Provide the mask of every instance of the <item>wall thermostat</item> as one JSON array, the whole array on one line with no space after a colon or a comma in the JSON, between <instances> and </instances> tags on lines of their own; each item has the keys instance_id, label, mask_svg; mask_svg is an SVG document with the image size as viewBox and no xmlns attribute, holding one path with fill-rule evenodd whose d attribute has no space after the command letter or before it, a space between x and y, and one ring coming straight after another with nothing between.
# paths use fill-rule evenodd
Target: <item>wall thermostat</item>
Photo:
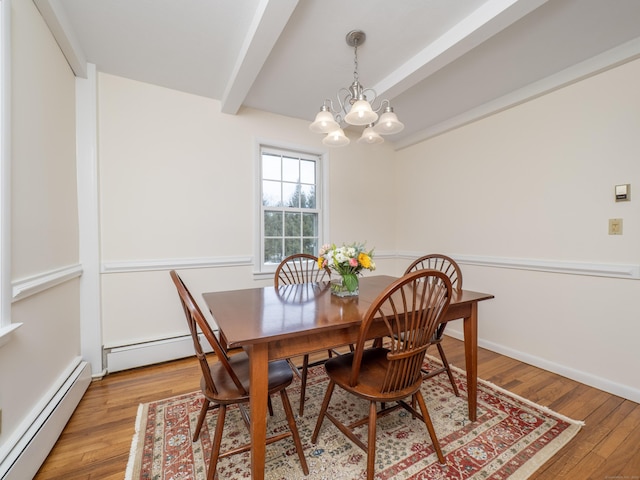
<instances>
[{"instance_id":1,"label":"wall thermostat","mask_svg":"<svg viewBox=\"0 0 640 480\"><path fill-rule=\"evenodd\" d=\"M629 201L630 199L630 184L623 184L621 185L616 185L615 188L615 198L616 202L623 201Z\"/></svg>"}]
</instances>

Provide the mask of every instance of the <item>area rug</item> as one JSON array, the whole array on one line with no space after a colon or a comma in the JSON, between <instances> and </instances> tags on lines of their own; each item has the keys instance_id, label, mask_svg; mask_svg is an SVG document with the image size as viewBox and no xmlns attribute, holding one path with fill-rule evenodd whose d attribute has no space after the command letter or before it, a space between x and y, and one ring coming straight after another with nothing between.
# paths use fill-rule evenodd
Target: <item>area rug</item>
<instances>
[{"instance_id":1,"label":"area rug","mask_svg":"<svg viewBox=\"0 0 640 480\"><path fill-rule=\"evenodd\" d=\"M439 464L425 426L402 409L378 420L376 456L376 479L501 480L526 479L578 433L583 423L569 419L481 380L478 384L478 421L470 422L468 418L464 372L454 369L460 397L456 397L446 375L439 375L424 382L422 391L446 460L446 467ZM200 392L188 394L140 405L125 480L205 480L216 419L216 411L209 413L198 442L191 442L202 400ZM350 480L365 478L366 454L325 419L317 444L312 445L310 439L328 381L322 365L309 369L305 414L297 423L310 473L304 478L293 443L289 439L267 446L265 475L267 479ZM342 419L367 415L367 403L336 389L329 408ZM250 453L223 458L218 464L219 479L250 479ZM249 440L248 433L236 407L228 410L225 425L223 451L230 445ZM268 428L271 433L288 428L278 395L273 398L274 416L268 418ZM295 413L299 396L299 383L295 380L287 390ZM366 425L360 429L366 443Z\"/></svg>"}]
</instances>

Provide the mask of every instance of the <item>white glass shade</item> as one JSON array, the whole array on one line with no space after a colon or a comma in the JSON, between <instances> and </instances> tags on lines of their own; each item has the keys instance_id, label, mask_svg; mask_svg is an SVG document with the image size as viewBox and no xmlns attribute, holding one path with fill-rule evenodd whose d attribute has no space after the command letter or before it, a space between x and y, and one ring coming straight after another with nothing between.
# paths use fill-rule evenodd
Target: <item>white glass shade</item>
<instances>
[{"instance_id":1,"label":"white glass shade","mask_svg":"<svg viewBox=\"0 0 640 480\"><path fill-rule=\"evenodd\" d=\"M323 109L317 114L315 119L313 123L309 127L310 131L314 133L329 133L339 128L339 124L335 120L332 114L328 111Z\"/></svg>"},{"instance_id":2,"label":"white glass shade","mask_svg":"<svg viewBox=\"0 0 640 480\"><path fill-rule=\"evenodd\" d=\"M396 115L393 111L387 111L381 115L380 119L375 128L378 133L382 135L393 134L397 133L403 130L404 124L399 121Z\"/></svg>"},{"instance_id":3,"label":"white glass shade","mask_svg":"<svg viewBox=\"0 0 640 480\"><path fill-rule=\"evenodd\" d=\"M339 128L335 130L327 134L327 135L322 141L323 144L330 146L345 146L350 143L350 139L345 135L342 129Z\"/></svg>"},{"instance_id":4,"label":"white glass shade","mask_svg":"<svg viewBox=\"0 0 640 480\"><path fill-rule=\"evenodd\" d=\"M372 109L370 104L365 100L357 100L352 106L349 112L345 117L346 122L352 125L367 125L373 123L378 119L378 115Z\"/></svg>"},{"instance_id":5,"label":"white glass shade","mask_svg":"<svg viewBox=\"0 0 640 480\"><path fill-rule=\"evenodd\" d=\"M376 144L383 143L384 139L375 131L373 126L370 125L363 131L362 136L358 139L358 143Z\"/></svg>"}]
</instances>

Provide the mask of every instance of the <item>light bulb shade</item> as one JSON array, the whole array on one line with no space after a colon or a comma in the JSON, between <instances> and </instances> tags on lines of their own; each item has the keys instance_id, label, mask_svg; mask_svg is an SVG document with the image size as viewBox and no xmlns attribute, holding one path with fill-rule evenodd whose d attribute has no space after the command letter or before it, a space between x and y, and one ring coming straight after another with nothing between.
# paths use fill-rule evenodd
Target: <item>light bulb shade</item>
<instances>
[{"instance_id":1,"label":"light bulb shade","mask_svg":"<svg viewBox=\"0 0 640 480\"><path fill-rule=\"evenodd\" d=\"M399 132L403 130L404 124L399 121L396 115L393 111L387 111L381 115L379 121L375 127L376 132L382 135L394 134Z\"/></svg>"},{"instance_id":2,"label":"light bulb shade","mask_svg":"<svg viewBox=\"0 0 640 480\"><path fill-rule=\"evenodd\" d=\"M352 106L349 112L345 117L346 122L352 125L367 125L373 123L378 119L378 115L372 109L368 101L364 100L357 100Z\"/></svg>"},{"instance_id":3,"label":"light bulb shade","mask_svg":"<svg viewBox=\"0 0 640 480\"><path fill-rule=\"evenodd\" d=\"M341 128L339 128L327 134L325 138L322 141L323 144L330 146L345 146L350 143L350 139L346 136Z\"/></svg>"},{"instance_id":4,"label":"light bulb shade","mask_svg":"<svg viewBox=\"0 0 640 480\"><path fill-rule=\"evenodd\" d=\"M373 126L368 126L363 132L361 137L358 139L358 143L376 144L383 143L384 139L375 131Z\"/></svg>"},{"instance_id":5,"label":"light bulb shade","mask_svg":"<svg viewBox=\"0 0 640 480\"><path fill-rule=\"evenodd\" d=\"M313 123L309 125L309 129L314 133L329 133L336 130L340 128L338 123L335 120L332 114L328 111L323 109L317 114Z\"/></svg>"}]
</instances>

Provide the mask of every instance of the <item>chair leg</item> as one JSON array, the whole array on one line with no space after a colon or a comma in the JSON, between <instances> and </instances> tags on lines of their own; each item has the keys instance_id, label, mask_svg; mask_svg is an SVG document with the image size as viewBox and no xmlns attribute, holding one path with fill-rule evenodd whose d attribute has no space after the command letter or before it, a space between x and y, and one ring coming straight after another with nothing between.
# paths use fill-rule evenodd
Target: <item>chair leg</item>
<instances>
[{"instance_id":1,"label":"chair leg","mask_svg":"<svg viewBox=\"0 0 640 480\"><path fill-rule=\"evenodd\" d=\"M413 396L417 401L420 407L421 412L430 437L438 458L440 464L445 464L444 457L434 428L429 414L423 397L419 389Z\"/></svg>"},{"instance_id":2,"label":"chair leg","mask_svg":"<svg viewBox=\"0 0 640 480\"><path fill-rule=\"evenodd\" d=\"M283 405L289 426L299 458L305 476L309 474L309 471L299 435L290 402L286 390L284 389L280 391L280 392Z\"/></svg>"},{"instance_id":3,"label":"chair leg","mask_svg":"<svg viewBox=\"0 0 640 480\"><path fill-rule=\"evenodd\" d=\"M306 388L308 372L309 355L307 353L303 358L303 363L301 369L301 388L299 408L299 414L301 418L304 413L304 407L306 392Z\"/></svg>"},{"instance_id":4,"label":"chair leg","mask_svg":"<svg viewBox=\"0 0 640 480\"><path fill-rule=\"evenodd\" d=\"M367 464L367 480L373 480L375 473L375 460L376 438L376 427L377 417L376 402L370 402L368 427Z\"/></svg>"},{"instance_id":5,"label":"chair leg","mask_svg":"<svg viewBox=\"0 0 640 480\"><path fill-rule=\"evenodd\" d=\"M454 392L457 397L461 396L460 395L449 364L443 349L440 343L437 343L436 345L444 367L445 368L451 384Z\"/></svg>"},{"instance_id":6,"label":"chair leg","mask_svg":"<svg viewBox=\"0 0 640 480\"><path fill-rule=\"evenodd\" d=\"M209 465L209 469L207 473L207 480L214 480L217 476L217 464L220 453L224 423L226 415L226 405L221 404L219 409L214 438Z\"/></svg>"},{"instance_id":7,"label":"chair leg","mask_svg":"<svg viewBox=\"0 0 640 480\"><path fill-rule=\"evenodd\" d=\"M335 386L335 382L330 381L326 391L318 418L316 424L314 431L311 438L311 441L314 445L317 441L318 435L325 415L333 392Z\"/></svg>"},{"instance_id":8,"label":"chair leg","mask_svg":"<svg viewBox=\"0 0 640 480\"><path fill-rule=\"evenodd\" d=\"M195 442L198 440L202 426L206 417L206 415L209 409L210 402L205 398L203 398L203 403L199 414L197 423L196 427L192 441Z\"/></svg>"}]
</instances>

